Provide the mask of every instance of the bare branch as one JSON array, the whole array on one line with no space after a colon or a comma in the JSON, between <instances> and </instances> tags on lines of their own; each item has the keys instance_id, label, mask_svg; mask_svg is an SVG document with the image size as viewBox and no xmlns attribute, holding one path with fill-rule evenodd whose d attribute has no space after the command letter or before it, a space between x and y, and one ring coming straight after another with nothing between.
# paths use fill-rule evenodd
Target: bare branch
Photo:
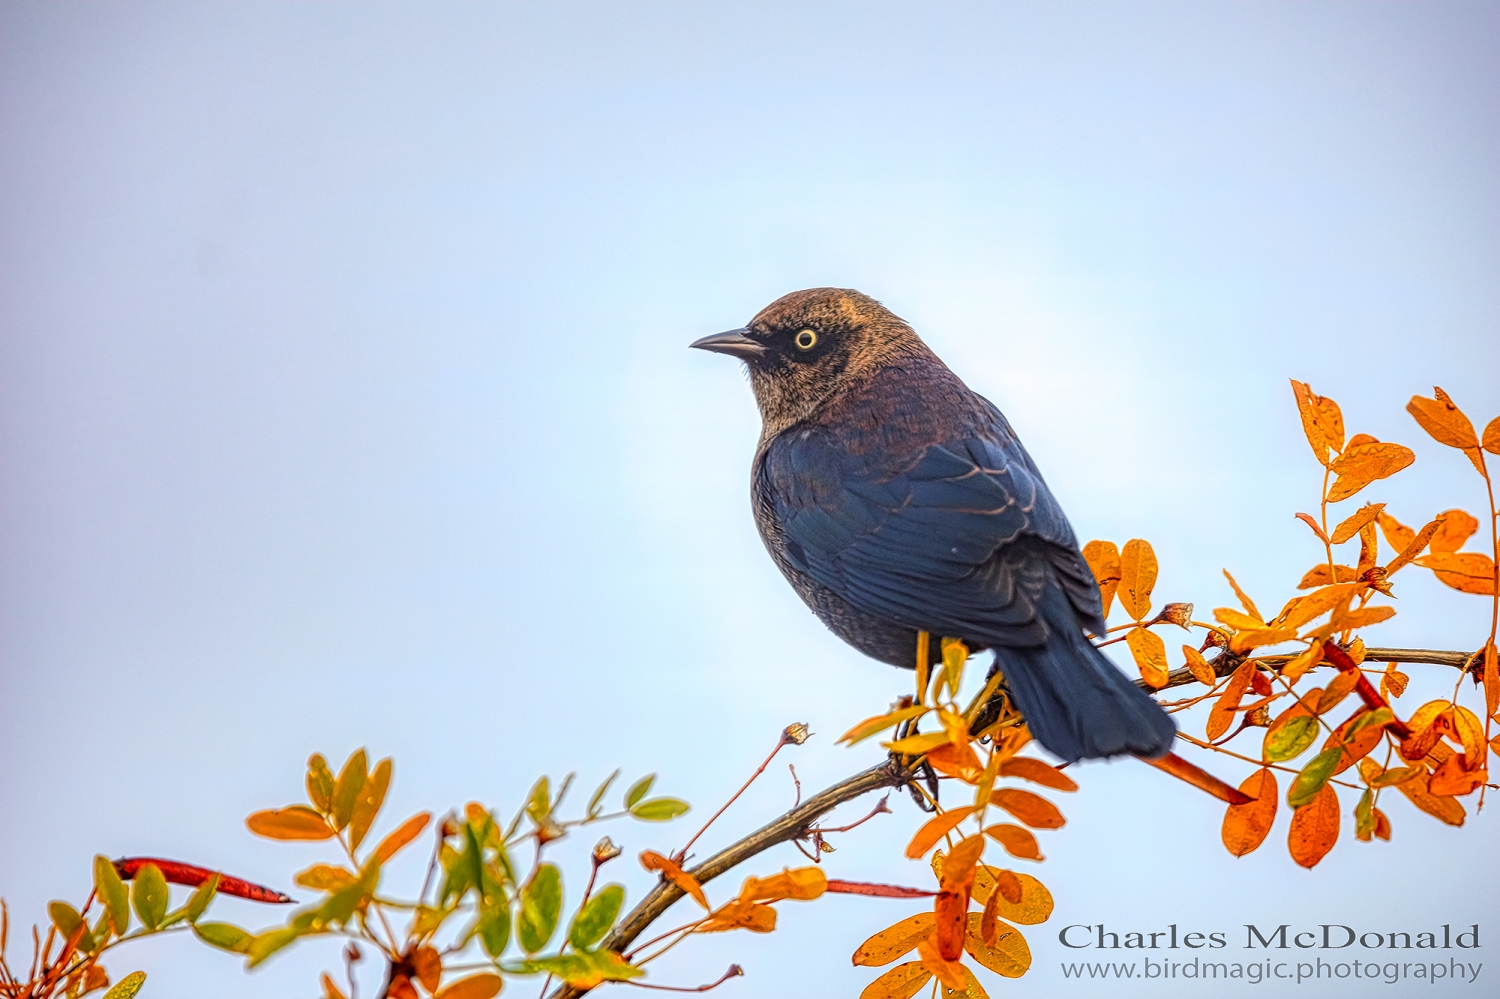
<instances>
[{"instance_id":1,"label":"bare branch","mask_svg":"<svg viewBox=\"0 0 1500 999\"><path fill-rule=\"evenodd\" d=\"M1444 665L1462 669L1471 661L1471 654L1461 652L1415 649L1371 648L1366 650L1364 661ZM1253 658L1268 666L1281 666L1295 657L1288 655L1250 656L1225 652L1208 662L1218 677L1230 676L1247 658ZM1195 682L1197 678L1184 666L1169 673L1167 683L1161 688L1152 688L1139 679L1136 683L1149 693Z\"/></svg>"},{"instance_id":2,"label":"bare branch","mask_svg":"<svg viewBox=\"0 0 1500 999\"><path fill-rule=\"evenodd\" d=\"M746 837L687 871L701 884L712 880L771 847L806 835L817 820L838 805L876 790L901 786L910 779L910 774L892 759L852 776L828 788ZM622 953L651 924L685 893L673 883L663 880L654 887L601 944L601 948ZM576 999L589 990L564 985L552 993L550 999Z\"/></svg>"}]
</instances>

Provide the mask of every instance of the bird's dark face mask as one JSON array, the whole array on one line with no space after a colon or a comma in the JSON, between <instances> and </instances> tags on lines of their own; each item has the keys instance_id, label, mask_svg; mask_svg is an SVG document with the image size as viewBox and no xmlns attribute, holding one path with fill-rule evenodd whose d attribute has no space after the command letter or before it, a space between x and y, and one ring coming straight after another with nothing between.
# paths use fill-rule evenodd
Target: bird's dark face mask
<instances>
[{"instance_id":1,"label":"bird's dark face mask","mask_svg":"<svg viewBox=\"0 0 1500 999\"><path fill-rule=\"evenodd\" d=\"M808 417L832 391L864 350L869 331L856 302L839 296L830 302L826 295L809 304L794 300L803 293L794 293L764 309L747 327L707 336L692 343L691 347L726 354L744 360L767 432L773 434Z\"/></svg>"}]
</instances>

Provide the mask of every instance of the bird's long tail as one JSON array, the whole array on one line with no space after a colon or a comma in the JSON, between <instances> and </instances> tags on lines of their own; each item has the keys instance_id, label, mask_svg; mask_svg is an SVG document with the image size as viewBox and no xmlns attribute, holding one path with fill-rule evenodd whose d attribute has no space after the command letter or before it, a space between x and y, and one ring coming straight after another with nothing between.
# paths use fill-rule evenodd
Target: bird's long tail
<instances>
[{"instance_id":1,"label":"bird's long tail","mask_svg":"<svg viewBox=\"0 0 1500 999\"><path fill-rule=\"evenodd\" d=\"M1007 686L1032 735L1050 752L1068 761L1126 755L1158 757L1169 751L1176 732L1174 723L1161 707L1088 641L1069 608L1052 606L1045 615L1051 633L1045 646L1024 648L997 648L996 653Z\"/></svg>"}]
</instances>

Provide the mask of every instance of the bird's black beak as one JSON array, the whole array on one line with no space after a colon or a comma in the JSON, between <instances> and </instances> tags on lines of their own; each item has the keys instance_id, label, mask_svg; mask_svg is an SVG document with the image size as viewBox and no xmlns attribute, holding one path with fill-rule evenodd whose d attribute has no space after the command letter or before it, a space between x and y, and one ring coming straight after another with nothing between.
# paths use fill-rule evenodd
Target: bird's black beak
<instances>
[{"instance_id":1,"label":"bird's black beak","mask_svg":"<svg viewBox=\"0 0 1500 999\"><path fill-rule=\"evenodd\" d=\"M736 329L704 337L691 343L690 347L731 355L747 361L757 360L765 354L766 348L759 342L746 335L746 329Z\"/></svg>"}]
</instances>

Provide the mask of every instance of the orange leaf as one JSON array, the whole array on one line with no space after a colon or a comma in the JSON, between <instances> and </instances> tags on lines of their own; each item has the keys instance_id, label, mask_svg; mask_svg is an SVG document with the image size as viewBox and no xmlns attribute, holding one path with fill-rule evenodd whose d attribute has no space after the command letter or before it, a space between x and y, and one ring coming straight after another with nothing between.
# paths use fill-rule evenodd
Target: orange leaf
<instances>
[{"instance_id":1,"label":"orange leaf","mask_svg":"<svg viewBox=\"0 0 1500 999\"><path fill-rule=\"evenodd\" d=\"M1230 650L1237 653L1247 652L1256 647L1277 644L1295 639L1298 631L1293 628L1279 628L1247 629L1236 633L1230 642Z\"/></svg>"},{"instance_id":2,"label":"orange leaf","mask_svg":"<svg viewBox=\"0 0 1500 999\"><path fill-rule=\"evenodd\" d=\"M1297 655L1280 669L1280 675L1289 682L1294 683L1322 660L1323 652L1323 646L1321 641L1314 640L1309 647Z\"/></svg>"},{"instance_id":3,"label":"orange leaf","mask_svg":"<svg viewBox=\"0 0 1500 999\"><path fill-rule=\"evenodd\" d=\"M1387 576L1397 571L1423 553L1434 534L1442 528L1442 521L1440 517L1428 523L1420 531L1413 535L1405 547L1398 549L1399 553L1385 568Z\"/></svg>"},{"instance_id":4,"label":"orange leaf","mask_svg":"<svg viewBox=\"0 0 1500 999\"><path fill-rule=\"evenodd\" d=\"M1005 869L996 869L995 877L996 885L992 898L998 897L1004 901L1014 905L1019 905L1023 898L1023 886L1015 872Z\"/></svg>"},{"instance_id":5,"label":"orange leaf","mask_svg":"<svg viewBox=\"0 0 1500 999\"><path fill-rule=\"evenodd\" d=\"M1330 467L1338 476L1327 497L1328 502L1338 502L1355 494L1372 482L1392 475L1410 465L1416 457L1411 450L1399 444L1375 442L1351 447L1333 461Z\"/></svg>"},{"instance_id":6,"label":"orange leaf","mask_svg":"<svg viewBox=\"0 0 1500 999\"><path fill-rule=\"evenodd\" d=\"M910 952L933 932L934 914L930 911L923 911L890 926L871 936L855 951L852 961L855 966L879 966L887 964Z\"/></svg>"},{"instance_id":7,"label":"orange leaf","mask_svg":"<svg viewBox=\"0 0 1500 999\"><path fill-rule=\"evenodd\" d=\"M909 859L918 859L927 853L936 843L957 826L974 811L973 806L962 806L937 815L922 826L913 838L906 849L905 854Z\"/></svg>"},{"instance_id":8,"label":"orange leaf","mask_svg":"<svg viewBox=\"0 0 1500 999\"><path fill-rule=\"evenodd\" d=\"M1469 794L1487 781L1487 770L1482 768L1470 771L1467 766L1468 758L1465 754L1453 754L1433 772L1428 783L1428 791L1435 796L1460 796Z\"/></svg>"},{"instance_id":9,"label":"orange leaf","mask_svg":"<svg viewBox=\"0 0 1500 999\"><path fill-rule=\"evenodd\" d=\"M441 958L437 950L429 946L422 946L412 956L412 966L418 980L429 994L437 992L440 985L442 968L441 963Z\"/></svg>"},{"instance_id":10,"label":"orange leaf","mask_svg":"<svg viewBox=\"0 0 1500 999\"><path fill-rule=\"evenodd\" d=\"M1151 603L1150 598L1158 573L1157 559L1150 543L1142 539L1132 539L1126 543L1121 554L1120 565L1121 577L1117 593L1122 606L1136 620L1143 620L1150 611Z\"/></svg>"},{"instance_id":11,"label":"orange leaf","mask_svg":"<svg viewBox=\"0 0 1500 999\"><path fill-rule=\"evenodd\" d=\"M1239 805L1231 805L1226 812L1221 831L1221 837L1228 851L1236 857L1244 856L1261 845L1273 825L1278 805L1278 790L1275 775L1269 768L1263 768L1253 773L1240 784L1240 791L1255 800Z\"/></svg>"},{"instance_id":12,"label":"orange leaf","mask_svg":"<svg viewBox=\"0 0 1500 999\"><path fill-rule=\"evenodd\" d=\"M1331 574L1327 563L1321 563L1306 572L1297 585L1297 589L1309 589L1328 585L1334 582L1342 583L1358 581L1359 573L1352 567L1339 564L1334 567L1335 573Z\"/></svg>"},{"instance_id":13,"label":"orange leaf","mask_svg":"<svg viewBox=\"0 0 1500 999\"><path fill-rule=\"evenodd\" d=\"M640 864L648 871L658 871L696 901L706 910L711 909L699 882L690 874L683 870L678 863L654 851L647 850L640 854Z\"/></svg>"},{"instance_id":14,"label":"orange leaf","mask_svg":"<svg viewBox=\"0 0 1500 999\"><path fill-rule=\"evenodd\" d=\"M1340 822L1338 798L1332 786L1326 783L1310 802L1294 811L1288 838L1289 851L1296 864L1311 869L1331 850L1337 840Z\"/></svg>"},{"instance_id":15,"label":"orange leaf","mask_svg":"<svg viewBox=\"0 0 1500 999\"><path fill-rule=\"evenodd\" d=\"M1032 955L1021 931L996 919L993 930L993 943L986 943L983 934L983 914L974 912L968 918L963 947L974 960L989 970L1006 978L1018 978L1025 974L1032 962Z\"/></svg>"},{"instance_id":16,"label":"orange leaf","mask_svg":"<svg viewBox=\"0 0 1500 999\"><path fill-rule=\"evenodd\" d=\"M1500 704L1500 653L1494 641L1489 641L1486 645L1482 676L1486 699L1486 715L1494 715Z\"/></svg>"},{"instance_id":17,"label":"orange leaf","mask_svg":"<svg viewBox=\"0 0 1500 999\"><path fill-rule=\"evenodd\" d=\"M1382 741L1385 730L1383 725L1377 723L1365 724L1349 741L1347 734L1357 721L1369 713L1369 708L1358 711L1331 733L1322 748L1326 750L1344 743L1342 756L1333 771L1334 776L1341 773L1367 755Z\"/></svg>"},{"instance_id":18,"label":"orange leaf","mask_svg":"<svg viewBox=\"0 0 1500 999\"><path fill-rule=\"evenodd\" d=\"M1049 801L1031 792L1010 788L1000 788L993 792L992 801L1026 825L1035 828L1061 828L1066 820L1059 810Z\"/></svg>"},{"instance_id":19,"label":"orange leaf","mask_svg":"<svg viewBox=\"0 0 1500 999\"><path fill-rule=\"evenodd\" d=\"M322 999L346 999L343 992L339 989L330 976L326 972L320 974L320 981L323 991ZM90 985L87 980L84 987L91 990L108 984L107 977L106 980L95 985ZM102 973L103 969L95 965L90 968L89 974L91 978L96 970Z\"/></svg>"},{"instance_id":20,"label":"orange leaf","mask_svg":"<svg viewBox=\"0 0 1500 999\"><path fill-rule=\"evenodd\" d=\"M1330 539L1332 544L1341 544L1351 539L1367 525L1375 521L1384 509L1385 503L1372 503L1363 506L1353 514L1337 525Z\"/></svg>"},{"instance_id":21,"label":"orange leaf","mask_svg":"<svg viewBox=\"0 0 1500 999\"><path fill-rule=\"evenodd\" d=\"M1476 553L1442 553L1423 556L1415 560L1417 564L1432 570L1439 580L1449 587L1465 592L1492 596L1495 592L1495 565L1487 556Z\"/></svg>"},{"instance_id":22,"label":"orange leaf","mask_svg":"<svg viewBox=\"0 0 1500 999\"><path fill-rule=\"evenodd\" d=\"M932 977L932 973L919 961L910 961L902 964L888 971L869 984L860 994L859 999L912 999L926 984Z\"/></svg>"},{"instance_id":23,"label":"orange leaf","mask_svg":"<svg viewBox=\"0 0 1500 999\"><path fill-rule=\"evenodd\" d=\"M1319 425L1319 409L1314 400L1320 398L1313 394L1307 384L1293 379L1291 381L1306 437L1319 464L1329 465L1329 443L1325 433Z\"/></svg>"},{"instance_id":24,"label":"orange leaf","mask_svg":"<svg viewBox=\"0 0 1500 999\"><path fill-rule=\"evenodd\" d=\"M924 967L928 970L946 986L956 991L967 987L963 966L945 958L938 952L931 937L919 941L917 945L917 952Z\"/></svg>"},{"instance_id":25,"label":"orange leaf","mask_svg":"<svg viewBox=\"0 0 1500 999\"><path fill-rule=\"evenodd\" d=\"M430 813L423 812L411 817L395 830L386 836L377 846L371 857L376 863L383 865L400 850L418 836L425 828L430 819Z\"/></svg>"},{"instance_id":26,"label":"orange leaf","mask_svg":"<svg viewBox=\"0 0 1500 999\"><path fill-rule=\"evenodd\" d=\"M977 784L984 773L976 753L966 738L961 744L951 742L928 751L926 757L931 766L939 772L962 780L970 784Z\"/></svg>"},{"instance_id":27,"label":"orange leaf","mask_svg":"<svg viewBox=\"0 0 1500 999\"><path fill-rule=\"evenodd\" d=\"M1328 538L1317 521L1311 515L1304 512L1299 512L1295 514L1295 518L1300 520L1308 526L1319 540L1328 543Z\"/></svg>"},{"instance_id":28,"label":"orange leaf","mask_svg":"<svg viewBox=\"0 0 1500 999\"><path fill-rule=\"evenodd\" d=\"M811 900L819 897L828 889L826 876L820 867L812 866L793 869L785 869L782 873L766 878L747 877L739 896L740 901L765 901L785 899L800 900Z\"/></svg>"},{"instance_id":29,"label":"orange leaf","mask_svg":"<svg viewBox=\"0 0 1500 999\"><path fill-rule=\"evenodd\" d=\"M1183 645L1182 648L1185 660L1185 664L1194 677L1199 682L1211 687L1215 684L1217 678L1213 669L1198 650L1188 645Z\"/></svg>"},{"instance_id":30,"label":"orange leaf","mask_svg":"<svg viewBox=\"0 0 1500 999\"><path fill-rule=\"evenodd\" d=\"M1391 837L1391 830L1390 823L1386 815L1378 808L1372 808L1372 813L1375 825L1374 830L1374 835L1378 838L1385 841L1389 841Z\"/></svg>"},{"instance_id":31,"label":"orange leaf","mask_svg":"<svg viewBox=\"0 0 1500 999\"><path fill-rule=\"evenodd\" d=\"M1107 617L1121 578L1121 562L1119 550L1113 542L1094 540L1083 546L1082 553L1099 586L1103 605L1102 615Z\"/></svg>"},{"instance_id":32,"label":"orange leaf","mask_svg":"<svg viewBox=\"0 0 1500 999\"><path fill-rule=\"evenodd\" d=\"M1409 682L1408 675L1396 669L1394 663L1389 663L1381 679L1380 693L1388 701L1399 698L1404 692Z\"/></svg>"},{"instance_id":33,"label":"orange leaf","mask_svg":"<svg viewBox=\"0 0 1500 999\"><path fill-rule=\"evenodd\" d=\"M1500 417L1495 417L1485 428L1482 439L1482 446L1485 450L1495 454L1500 454Z\"/></svg>"},{"instance_id":34,"label":"orange leaf","mask_svg":"<svg viewBox=\"0 0 1500 999\"><path fill-rule=\"evenodd\" d=\"M1246 795L1201 768L1170 752L1157 759L1148 759L1140 757L1143 761L1176 777L1230 804L1243 804L1248 800Z\"/></svg>"},{"instance_id":35,"label":"orange leaf","mask_svg":"<svg viewBox=\"0 0 1500 999\"><path fill-rule=\"evenodd\" d=\"M1224 569L1223 574L1230 584L1233 590L1246 612L1257 625L1263 624L1264 620L1254 603L1243 590L1229 571Z\"/></svg>"},{"instance_id":36,"label":"orange leaf","mask_svg":"<svg viewBox=\"0 0 1500 999\"><path fill-rule=\"evenodd\" d=\"M1321 693L1314 713L1321 715L1330 711L1357 687L1361 674L1356 670L1339 672Z\"/></svg>"},{"instance_id":37,"label":"orange leaf","mask_svg":"<svg viewBox=\"0 0 1500 999\"><path fill-rule=\"evenodd\" d=\"M1479 526L1478 520L1462 509L1452 509L1437 515L1441 526L1432 537L1430 543L1430 550L1433 554L1455 552L1461 548L1466 540L1476 532Z\"/></svg>"},{"instance_id":38,"label":"orange leaf","mask_svg":"<svg viewBox=\"0 0 1500 999\"><path fill-rule=\"evenodd\" d=\"M1462 804L1450 796L1441 796L1432 794L1428 787L1429 775L1423 772L1410 779L1394 785L1415 806L1449 825L1461 826L1465 823L1466 813Z\"/></svg>"},{"instance_id":39,"label":"orange leaf","mask_svg":"<svg viewBox=\"0 0 1500 999\"><path fill-rule=\"evenodd\" d=\"M945 857L941 885L942 891L961 892L967 895L974 879L974 873L979 859L983 852L985 841L982 834L963 838Z\"/></svg>"},{"instance_id":40,"label":"orange leaf","mask_svg":"<svg viewBox=\"0 0 1500 999\"><path fill-rule=\"evenodd\" d=\"M1135 627L1127 635L1127 644L1145 682L1156 690L1167 685L1169 671L1164 642L1159 636L1145 628Z\"/></svg>"},{"instance_id":41,"label":"orange leaf","mask_svg":"<svg viewBox=\"0 0 1500 999\"><path fill-rule=\"evenodd\" d=\"M970 893L965 885L965 891L940 891L934 902L934 932L925 942L931 944L935 952L946 961L957 961L962 955L965 924L970 901Z\"/></svg>"},{"instance_id":42,"label":"orange leaf","mask_svg":"<svg viewBox=\"0 0 1500 999\"><path fill-rule=\"evenodd\" d=\"M1410 528L1403 525L1393 517L1382 510L1377 517L1377 521L1391 547L1398 552L1403 551L1412 541L1416 537L1416 532Z\"/></svg>"},{"instance_id":43,"label":"orange leaf","mask_svg":"<svg viewBox=\"0 0 1500 999\"><path fill-rule=\"evenodd\" d=\"M1038 759L1027 757L1014 757L1001 764L1000 775L1023 779L1059 790L1070 792L1078 790L1078 786L1071 778L1056 768Z\"/></svg>"},{"instance_id":44,"label":"orange leaf","mask_svg":"<svg viewBox=\"0 0 1500 999\"><path fill-rule=\"evenodd\" d=\"M1238 705L1251 681L1251 677L1256 668L1255 662L1247 660L1236 669L1210 711L1206 732L1208 740L1212 742L1228 731Z\"/></svg>"},{"instance_id":45,"label":"orange leaf","mask_svg":"<svg viewBox=\"0 0 1500 999\"><path fill-rule=\"evenodd\" d=\"M1486 747L1484 725L1470 709L1461 705L1454 705L1451 716L1452 726L1458 742L1462 745L1465 755L1477 765L1482 765L1486 756Z\"/></svg>"},{"instance_id":46,"label":"orange leaf","mask_svg":"<svg viewBox=\"0 0 1500 999\"><path fill-rule=\"evenodd\" d=\"M322 840L334 837L335 831L321 815L307 806L293 805L285 808L259 811L246 818L246 825L252 833L268 838L285 841L302 840Z\"/></svg>"},{"instance_id":47,"label":"orange leaf","mask_svg":"<svg viewBox=\"0 0 1500 999\"><path fill-rule=\"evenodd\" d=\"M493 999L501 990L504 980L498 975L488 973L480 973L453 982L436 993L435 999Z\"/></svg>"},{"instance_id":48,"label":"orange leaf","mask_svg":"<svg viewBox=\"0 0 1500 999\"><path fill-rule=\"evenodd\" d=\"M999 843L1010 854L1020 858L1040 861L1045 858L1040 854L1036 837L1027 829L1008 823L999 823L987 827L984 832Z\"/></svg>"},{"instance_id":49,"label":"orange leaf","mask_svg":"<svg viewBox=\"0 0 1500 999\"><path fill-rule=\"evenodd\" d=\"M1439 724L1446 716L1450 707L1450 702L1443 700L1428 701L1412 714L1407 723L1412 733L1408 739L1402 741L1398 748L1401 756L1408 761L1420 760L1428 754L1438 742L1446 728Z\"/></svg>"},{"instance_id":50,"label":"orange leaf","mask_svg":"<svg viewBox=\"0 0 1500 999\"><path fill-rule=\"evenodd\" d=\"M1477 449L1480 443L1469 418L1458 409L1442 389L1435 387L1435 399L1413 395L1406 409L1434 439L1443 444L1460 449Z\"/></svg>"},{"instance_id":51,"label":"orange leaf","mask_svg":"<svg viewBox=\"0 0 1500 999\"><path fill-rule=\"evenodd\" d=\"M696 932L708 933L742 929L763 933L775 931L777 912L768 905L736 899L714 911L711 917L698 926Z\"/></svg>"}]
</instances>

